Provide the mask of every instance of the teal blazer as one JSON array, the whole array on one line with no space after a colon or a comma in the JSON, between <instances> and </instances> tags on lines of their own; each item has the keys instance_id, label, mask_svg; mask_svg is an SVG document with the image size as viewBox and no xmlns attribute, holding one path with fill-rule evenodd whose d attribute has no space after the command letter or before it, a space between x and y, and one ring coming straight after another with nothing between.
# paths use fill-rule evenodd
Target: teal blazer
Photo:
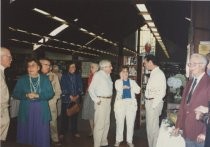
<instances>
[{"instance_id":1,"label":"teal blazer","mask_svg":"<svg viewBox=\"0 0 210 147\"><path fill-rule=\"evenodd\" d=\"M43 121L50 121L51 119L50 108L49 110L48 100L52 98L54 95L54 93L53 88L49 79L48 76L41 74L40 75L40 82L39 98L38 98L35 100L28 99L25 95L31 91L30 86L30 84L29 75L24 75L19 78L13 92L13 97L20 100L19 111L18 116L18 120L23 121L27 121L28 119L28 112L30 104L34 102L35 101L40 103L42 111L41 109L41 112L43 112L39 115L41 116Z\"/></svg>"}]
</instances>

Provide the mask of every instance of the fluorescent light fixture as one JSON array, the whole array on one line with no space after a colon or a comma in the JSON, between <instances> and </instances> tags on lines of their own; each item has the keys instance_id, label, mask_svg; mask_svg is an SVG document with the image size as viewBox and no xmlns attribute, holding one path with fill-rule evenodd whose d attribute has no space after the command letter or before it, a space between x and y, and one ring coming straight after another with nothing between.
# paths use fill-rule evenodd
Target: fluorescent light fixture
<instances>
[{"instance_id":1,"label":"fluorescent light fixture","mask_svg":"<svg viewBox=\"0 0 210 147\"><path fill-rule=\"evenodd\" d=\"M76 18L72 21L77 22L78 20L78 18Z\"/></svg>"},{"instance_id":2,"label":"fluorescent light fixture","mask_svg":"<svg viewBox=\"0 0 210 147\"><path fill-rule=\"evenodd\" d=\"M143 25L145 26L141 27L141 30L144 31L149 31L149 29L147 25Z\"/></svg>"},{"instance_id":3,"label":"fluorescent light fixture","mask_svg":"<svg viewBox=\"0 0 210 147\"><path fill-rule=\"evenodd\" d=\"M62 31L68 27L69 25L64 24L54 30L48 35L52 36L55 36Z\"/></svg>"},{"instance_id":4,"label":"fluorescent light fixture","mask_svg":"<svg viewBox=\"0 0 210 147\"><path fill-rule=\"evenodd\" d=\"M154 32L157 32L157 28L152 28L150 29Z\"/></svg>"},{"instance_id":5,"label":"fluorescent light fixture","mask_svg":"<svg viewBox=\"0 0 210 147\"><path fill-rule=\"evenodd\" d=\"M100 36L97 36L98 39L102 40L104 39Z\"/></svg>"},{"instance_id":6,"label":"fluorescent light fixture","mask_svg":"<svg viewBox=\"0 0 210 147\"><path fill-rule=\"evenodd\" d=\"M106 39L102 39L106 42L108 42L108 40Z\"/></svg>"},{"instance_id":7,"label":"fluorescent light fixture","mask_svg":"<svg viewBox=\"0 0 210 147\"><path fill-rule=\"evenodd\" d=\"M49 13L37 8L32 9L37 12L47 16L50 15Z\"/></svg>"},{"instance_id":8,"label":"fluorescent light fixture","mask_svg":"<svg viewBox=\"0 0 210 147\"><path fill-rule=\"evenodd\" d=\"M69 26L65 24L62 25L54 30L48 35L52 36L55 36L63 30ZM37 42L41 43L44 43L44 40L46 43L49 39L50 38L46 37L43 39L43 38ZM33 46L33 50L35 50L41 46L40 44L34 44Z\"/></svg>"},{"instance_id":9,"label":"fluorescent light fixture","mask_svg":"<svg viewBox=\"0 0 210 147\"><path fill-rule=\"evenodd\" d=\"M143 14L144 19L147 21L152 20L151 16L149 15L151 14Z\"/></svg>"},{"instance_id":10,"label":"fluorescent light fixture","mask_svg":"<svg viewBox=\"0 0 210 147\"><path fill-rule=\"evenodd\" d=\"M55 20L56 20L63 23L63 22L67 22L66 21L56 16L51 17Z\"/></svg>"},{"instance_id":11,"label":"fluorescent light fixture","mask_svg":"<svg viewBox=\"0 0 210 147\"><path fill-rule=\"evenodd\" d=\"M38 41L39 43L43 43L48 41L50 39L48 37L44 37L44 40L43 38ZM40 44L34 44L33 46L33 50L35 50L41 46Z\"/></svg>"},{"instance_id":12,"label":"fluorescent light fixture","mask_svg":"<svg viewBox=\"0 0 210 147\"><path fill-rule=\"evenodd\" d=\"M185 19L191 22L191 19L187 17L185 17Z\"/></svg>"},{"instance_id":13,"label":"fluorescent light fixture","mask_svg":"<svg viewBox=\"0 0 210 147\"><path fill-rule=\"evenodd\" d=\"M145 4L138 4L136 5L137 7L140 11L141 12L148 12L146 7Z\"/></svg>"},{"instance_id":14,"label":"fluorescent light fixture","mask_svg":"<svg viewBox=\"0 0 210 147\"><path fill-rule=\"evenodd\" d=\"M152 28L153 27L155 27L155 26L154 22L149 22L146 24L150 25L148 26Z\"/></svg>"},{"instance_id":15,"label":"fluorescent light fixture","mask_svg":"<svg viewBox=\"0 0 210 147\"><path fill-rule=\"evenodd\" d=\"M96 36L94 33L90 32L89 31L89 35L94 36Z\"/></svg>"},{"instance_id":16,"label":"fluorescent light fixture","mask_svg":"<svg viewBox=\"0 0 210 147\"><path fill-rule=\"evenodd\" d=\"M84 32L89 32L85 29L81 28L79 29Z\"/></svg>"},{"instance_id":17,"label":"fluorescent light fixture","mask_svg":"<svg viewBox=\"0 0 210 147\"><path fill-rule=\"evenodd\" d=\"M158 32L154 32L154 34L156 37L160 36Z\"/></svg>"},{"instance_id":18,"label":"fluorescent light fixture","mask_svg":"<svg viewBox=\"0 0 210 147\"><path fill-rule=\"evenodd\" d=\"M74 46L77 44L71 43L70 44Z\"/></svg>"}]
</instances>

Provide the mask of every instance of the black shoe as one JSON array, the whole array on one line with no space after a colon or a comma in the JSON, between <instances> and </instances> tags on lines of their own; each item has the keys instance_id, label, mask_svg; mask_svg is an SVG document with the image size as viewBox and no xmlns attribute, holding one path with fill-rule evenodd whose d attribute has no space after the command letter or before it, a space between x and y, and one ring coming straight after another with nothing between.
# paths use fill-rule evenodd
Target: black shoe
<instances>
[{"instance_id":1,"label":"black shoe","mask_svg":"<svg viewBox=\"0 0 210 147\"><path fill-rule=\"evenodd\" d=\"M112 147L110 145L106 145L104 146L100 146L103 147Z\"/></svg>"}]
</instances>

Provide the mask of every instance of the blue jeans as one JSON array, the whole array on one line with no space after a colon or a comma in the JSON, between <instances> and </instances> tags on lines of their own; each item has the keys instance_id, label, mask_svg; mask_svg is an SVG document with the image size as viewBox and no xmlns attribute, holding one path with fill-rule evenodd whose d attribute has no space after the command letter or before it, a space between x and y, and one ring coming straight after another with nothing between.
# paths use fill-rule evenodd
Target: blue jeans
<instances>
[{"instance_id":1,"label":"blue jeans","mask_svg":"<svg viewBox=\"0 0 210 147\"><path fill-rule=\"evenodd\" d=\"M191 140L187 138L185 139L186 147L204 147L204 141L203 143L199 143L195 141Z\"/></svg>"}]
</instances>

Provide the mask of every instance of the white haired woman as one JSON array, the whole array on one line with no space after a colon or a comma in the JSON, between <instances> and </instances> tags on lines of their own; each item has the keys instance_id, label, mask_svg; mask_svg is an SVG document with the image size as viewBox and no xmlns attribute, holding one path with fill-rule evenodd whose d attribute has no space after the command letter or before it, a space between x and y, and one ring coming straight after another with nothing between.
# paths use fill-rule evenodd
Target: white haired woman
<instances>
[{"instance_id":1,"label":"white haired woman","mask_svg":"<svg viewBox=\"0 0 210 147\"><path fill-rule=\"evenodd\" d=\"M84 99L83 106L82 115L82 119L87 120L89 120L90 125L91 129L91 132L89 136L92 136L93 135L94 121L94 103L90 96L88 92L88 88L92 80L94 73L98 71L99 67L99 65L95 63L91 63L90 66L90 73L88 79L88 83L86 93Z\"/></svg>"}]
</instances>

